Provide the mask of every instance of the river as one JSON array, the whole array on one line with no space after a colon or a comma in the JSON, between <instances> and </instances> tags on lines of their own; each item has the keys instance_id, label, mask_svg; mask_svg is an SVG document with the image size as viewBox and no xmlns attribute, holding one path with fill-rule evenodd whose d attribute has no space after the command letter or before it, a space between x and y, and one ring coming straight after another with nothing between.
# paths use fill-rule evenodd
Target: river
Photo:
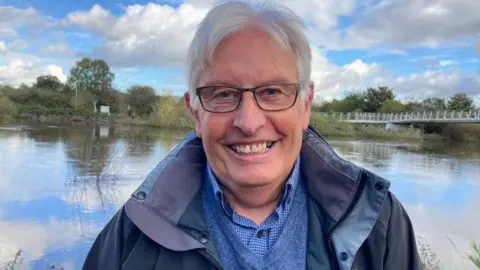
<instances>
[{"instance_id":1,"label":"river","mask_svg":"<svg viewBox=\"0 0 480 270\"><path fill-rule=\"evenodd\" d=\"M0 267L12 260L20 250L21 269L43 269L60 265L64 269L80 269L84 258L94 238L110 218L122 205L151 170L176 144L185 133L144 127L121 127L3 126L0 130ZM474 269L464 256L469 249L469 242L475 240L480 244L480 147L475 144L455 144L426 142L410 143L356 141L327 138L339 155L376 173L391 181L391 189L407 209L419 238L431 249L441 269Z\"/></svg>"}]
</instances>

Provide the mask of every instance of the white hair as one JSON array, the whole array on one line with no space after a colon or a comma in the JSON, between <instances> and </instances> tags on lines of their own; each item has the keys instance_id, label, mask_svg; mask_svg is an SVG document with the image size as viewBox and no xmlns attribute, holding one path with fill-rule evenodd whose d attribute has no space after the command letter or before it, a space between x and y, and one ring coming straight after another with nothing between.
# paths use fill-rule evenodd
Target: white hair
<instances>
[{"instance_id":1,"label":"white hair","mask_svg":"<svg viewBox=\"0 0 480 270\"><path fill-rule=\"evenodd\" d=\"M191 98L191 104L193 108L198 108L199 103L195 91L201 73L205 67L207 62L211 62L215 51L218 45L228 36L241 30L252 22L268 33L285 49L292 49L296 56L297 68L301 86L300 95L300 99L304 101L308 94L305 89L310 80L311 72L311 50L307 38L303 31L304 27L303 20L289 9L284 6L279 4L259 1L252 2L248 2L236 0L229 0L221 3L213 7L199 25L188 51L187 64L187 74L189 91Z\"/></svg>"}]
</instances>

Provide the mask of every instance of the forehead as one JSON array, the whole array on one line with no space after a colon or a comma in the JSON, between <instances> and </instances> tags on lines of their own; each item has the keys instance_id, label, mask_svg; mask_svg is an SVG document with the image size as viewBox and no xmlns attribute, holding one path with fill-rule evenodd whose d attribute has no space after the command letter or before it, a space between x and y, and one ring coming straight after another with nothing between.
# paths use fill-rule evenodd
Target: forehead
<instances>
[{"instance_id":1,"label":"forehead","mask_svg":"<svg viewBox=\"0 0 480 270\"><path fill-rule=\"evenodd\" d=\"M199 86L210 84L214 82L224 82L240 86L252 86L266 83L279 82L298 82L298 74L295 54L292 49L283 48L272 36L259 28L252 27L233 34L222 41L217 48L211 61L200 75L199 82Z\"/></svg>"}]
</instances>

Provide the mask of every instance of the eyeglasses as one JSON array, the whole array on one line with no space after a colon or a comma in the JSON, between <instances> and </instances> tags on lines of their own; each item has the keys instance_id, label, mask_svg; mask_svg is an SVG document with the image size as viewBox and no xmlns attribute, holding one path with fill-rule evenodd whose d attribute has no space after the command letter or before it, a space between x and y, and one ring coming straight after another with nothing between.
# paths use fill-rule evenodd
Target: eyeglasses
<instances>
[{"instance_id":1,"label":"eyeglasses","mask_svg":"<svg viewBox=\"0 0 480 270\"><path fill-rule=\"evenodd\" d=\"M204 110L216 113L225 113L234 111L238 109L242 100L244 92L252 92L256 103L262 110L269 111L280 111L288 109L294 106L300 89L300 84L296 83L281 83L277 84L273 84L260 86L252 88L239 88L228 86L208 86L197 88L196 93Z\"/></svg>"}]
</instances>

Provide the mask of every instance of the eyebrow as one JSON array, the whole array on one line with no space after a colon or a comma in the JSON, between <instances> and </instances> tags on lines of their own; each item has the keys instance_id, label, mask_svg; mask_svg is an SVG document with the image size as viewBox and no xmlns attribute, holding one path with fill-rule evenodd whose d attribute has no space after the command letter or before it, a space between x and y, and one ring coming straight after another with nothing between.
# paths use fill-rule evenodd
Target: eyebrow
<instances>
[{"instance_id":1,"label":"eyebrow","mask_svg":"<svg viewBox=\"0 0 480 270\"><path fill-rule=\"evenodd\" d=\"M207 81L207 83L203 86L226 86L237 87L241 87L239 83L231 82L233 81L221 80L213 80L211 81ZM295 81L291 81L281 77L276 77L271 79L263 81L259 84L254 85L256 86L259 85L259 86L263 85L267 85L281 83L296 83Z\"/></svg>"}]
</instances>

